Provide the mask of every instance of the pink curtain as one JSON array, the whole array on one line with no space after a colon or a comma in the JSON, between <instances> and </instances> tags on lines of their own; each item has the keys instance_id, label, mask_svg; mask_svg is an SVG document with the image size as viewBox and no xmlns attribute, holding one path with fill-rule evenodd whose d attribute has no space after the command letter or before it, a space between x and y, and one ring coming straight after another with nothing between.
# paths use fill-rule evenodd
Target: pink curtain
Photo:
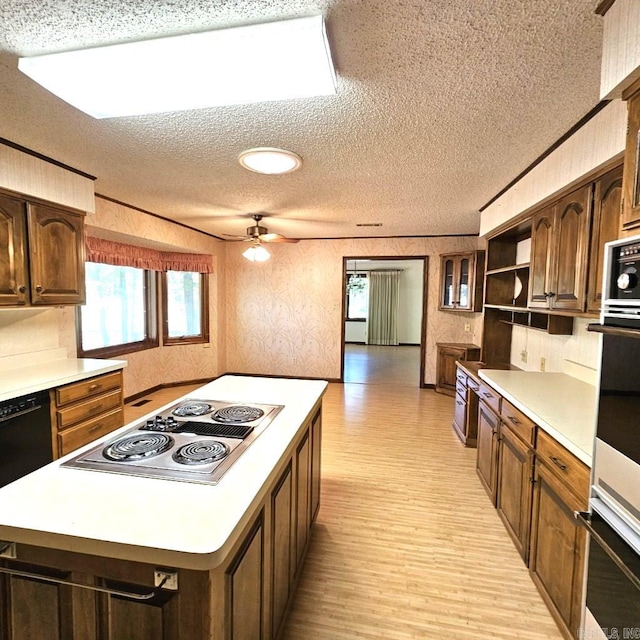
<instances>
[{"instance_id":1,"label":"pink curtain","mask_svg":"<svg viewBox=\"0 0 640 640\"><path fill-rule=\"evenodd\" d=\"M185 271L201 273L211 273L213 269L212 255L159 251L159 250L116 242L88 236L85 238L86 248L86 261L121 266L126 266L157 271Z\"/></svg>"}]
</instances>

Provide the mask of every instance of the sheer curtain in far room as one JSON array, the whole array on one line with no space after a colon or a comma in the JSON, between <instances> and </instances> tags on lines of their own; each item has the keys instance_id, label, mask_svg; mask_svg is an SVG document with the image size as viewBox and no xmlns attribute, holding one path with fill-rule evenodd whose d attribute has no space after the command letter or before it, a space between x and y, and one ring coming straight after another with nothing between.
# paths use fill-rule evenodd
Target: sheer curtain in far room
<instances>
[{"instance_id":1,"label":"sheer curtain in far room","mask_svg":"<svg viewBox=\"0 0 640 640\"><path fill-rule=\"evenodd\" d=\"M400 271L372 271L368 274L370 279L369 292L369 318L368 345L398 345L398 319Z\"/></svg>"}]
</instances>

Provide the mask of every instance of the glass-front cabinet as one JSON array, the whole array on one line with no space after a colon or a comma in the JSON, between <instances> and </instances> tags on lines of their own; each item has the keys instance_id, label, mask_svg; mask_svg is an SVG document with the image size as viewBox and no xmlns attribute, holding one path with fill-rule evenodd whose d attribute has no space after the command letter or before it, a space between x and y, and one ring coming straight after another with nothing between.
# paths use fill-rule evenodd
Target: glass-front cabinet
<instances>
[{"instance_id":1,"label":"glass-front cabinet","mask_svg":"<svg viewBox=\"0 0 640 640\"><path fill-rule=\"evenodd\" d=\"M470 252L461 254L446 254L441 256L441 288L439 310L472 312L481 310L482 304L482 286L484 267L484 252Z\"/></svg>"}]
</instances>

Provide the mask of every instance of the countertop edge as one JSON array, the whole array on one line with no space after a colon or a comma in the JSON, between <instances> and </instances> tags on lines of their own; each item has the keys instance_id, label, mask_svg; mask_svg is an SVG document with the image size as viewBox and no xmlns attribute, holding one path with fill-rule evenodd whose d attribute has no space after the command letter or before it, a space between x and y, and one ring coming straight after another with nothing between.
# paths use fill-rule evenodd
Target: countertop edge
<instances>
[{"instance_id":1,"label":"countertop edge","mask_svg":"<svg viewBox=\"0 0 640 640\"><path fill-rule=\"evenodd\" d=\"M9 390L0 392L0 401L10 400L27 394L54 388L103 374L122 369L129 364L126 360L97 359L69 358L71 359L58 360L45 363L50 370L59 369L59 373L42 374L42 365L33 365L14 370L13 373L19 372L23 375L28 376L33 375L34 381L29 384L15 387ZM75 364L77 370L69 370Z\"/></svg>"},{"instance_id":2,"label":"countertop edge","mask_svg":"<svg viewBox=\"0 0 640 640\"><path fill-rule=\"evenodd\" d=\"M505 398L521 411L547 433L555 439L571 453L591 469L593 462L593 455L591 455L575 443L558 428L551 425L537 414L521 399L515 397L492 379L489 374L485 376L484 371L490 372L491 369L481 369L478 374L480 378L489 384Z\"/></svg>"}]
</instances>

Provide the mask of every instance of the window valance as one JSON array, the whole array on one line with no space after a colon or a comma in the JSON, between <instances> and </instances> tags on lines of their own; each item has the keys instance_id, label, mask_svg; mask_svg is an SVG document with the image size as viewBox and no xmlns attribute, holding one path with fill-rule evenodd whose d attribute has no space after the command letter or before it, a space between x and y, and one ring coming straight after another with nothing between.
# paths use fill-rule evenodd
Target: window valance
<instances>
[{"instance_id":1,"label":"window valance","mask_svg":"<svg viewBox=\"0 0 640 640\"><path fill-rule=\"evenodd\" d=\"M121 266L126 266L157 271L184 271L202 273L211 273L213 269L212 255L175 252L169 252L112 241L94 237L86 236L85 240L86 246L86 261Z\"/></svg>"}]
</instances>

